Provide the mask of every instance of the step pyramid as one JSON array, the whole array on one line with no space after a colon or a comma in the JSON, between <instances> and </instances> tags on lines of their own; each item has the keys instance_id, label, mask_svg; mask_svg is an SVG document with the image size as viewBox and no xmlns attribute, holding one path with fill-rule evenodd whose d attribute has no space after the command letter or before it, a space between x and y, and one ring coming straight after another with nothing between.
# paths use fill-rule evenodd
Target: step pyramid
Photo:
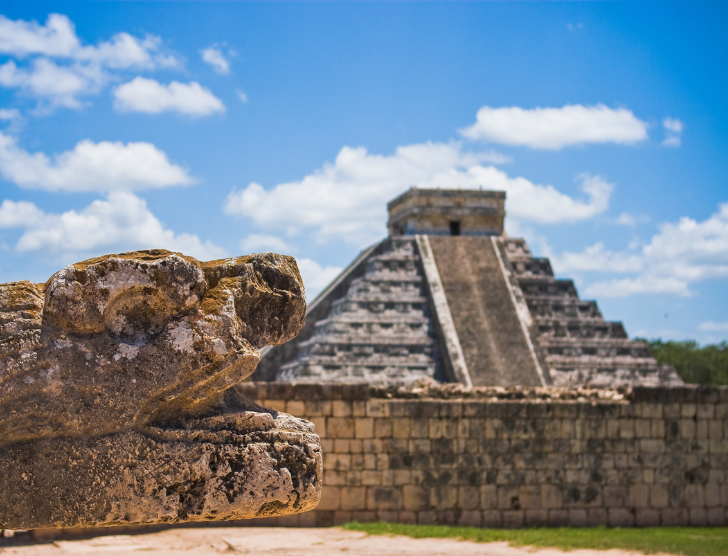
<instances>
[{"instance_id":1,"label":"step pyramid","mask_svg":"<svg viewBox=\"0 0 728 556\"><path fill-rule=\"evenodd\" d=\"M581 301L572 280L556 279L547 258L533 258L525 240L508 238L503 232L505 192L464 190L426 190L413 188L390 203L389 237L363 251L308 307L305 327L293 342L264 350L253 380L290 382L404 384L426 378L442 382L458 382L468 386L582 386L601 387L670 385L682 383L672 367L658 365L645 343L630 340L620 322L605 322L595 301Z\"/></svg>"}]
</instances>

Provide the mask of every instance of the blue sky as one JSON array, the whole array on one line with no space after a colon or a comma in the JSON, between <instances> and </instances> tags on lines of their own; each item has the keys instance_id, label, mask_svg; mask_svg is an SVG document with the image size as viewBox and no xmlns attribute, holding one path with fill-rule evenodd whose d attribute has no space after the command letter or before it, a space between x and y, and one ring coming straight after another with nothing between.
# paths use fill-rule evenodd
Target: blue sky
<instances>
[{"instance_id":1,"label":"blue sky","mask_svg":"<svg viewBox=\"0 0 728 556\"><path fill-rule=\"evenodd\" d=\"M535 254L550 256L558 277L573 277L583 298L597 300L606 318L623 321L630 335L716 342L728 339L728 164L725 153L728 137L728 11L722 3L581 2L317 2L154 2L0 2L0 281L44 280L64 265L99 254L160 246L207 259L265 250L290 253L298 259L310 295L317 292L364 247L386 235L386 202L412 185L506 189L507 233L526 238Z\"/></svg>"}]
</instances>

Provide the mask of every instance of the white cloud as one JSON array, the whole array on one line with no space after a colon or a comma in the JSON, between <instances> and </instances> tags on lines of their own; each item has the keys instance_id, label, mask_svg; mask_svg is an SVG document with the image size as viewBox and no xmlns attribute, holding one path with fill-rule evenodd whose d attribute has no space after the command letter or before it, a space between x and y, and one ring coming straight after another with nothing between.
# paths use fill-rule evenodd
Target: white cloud
<instances>
[{"instance_id":1,"label":"white cloud","mask_svg":"<svg viewBox=\"0 0 728 556\"><path fill-rule=\"evenodd\" d=\"M685 127L683 122L679 119L667 117L663 121L663 125L665 132L665 137L661 145L672 147L679 147L681 144L681 134Z\"/></svg>"},{"instance_id":2,"label":"white cloud","mask_svg":"<svg viewBox=\"0 0 728 556\"><path fill-rule=\"evenodd\" d=\"M214 46L211 46L200 51L203 61L210 65L216 73L225 75L229 73L230 69L230 63L219 48Z\"/></svg>"},{"instance_id":3,"label":"white cloud","mask_svg":"<svg viewBox=\"0 0 728 556\"><path fill-rule=\"evenodd\" d=\"M623 212L617 218L612 221L613 224L626 226L633 227L639 224L649 222L650 220L649 216L645 215L634 215L629 213Z\"/></svg>"},{"instance_id":4,"label":"white cloud","mask_svg":"<svg viewBox=\"0 0 728 556\"><path fill-rule=\"evenodd\" d=\"M33 20L29 22L22 20L13 21L4 16L0 15L0 52L20 56L25 56L29 54L37 54L68 57L80 48L80 41L76 35L74 26L67 16L56 14L50 14L44 27Z\"/></svg>"},{"instance_id":5,"label":"white cloud","mask_svg":"<svg viewBox=\"0 0 728 556\"><path fill-rule=\"evenodd\" d=\"M561 108L542 108L526 109L518 107L493 108L485 106L478 111L475 124L459 131L468 139L481 140L510 145L525 146L536 149L547 149L556 150L564 147L589 143L605 143L632 144L647 139L647 124L635 117L631 111L624 108L613 109L601 104L595 106L567 105Z\"/></svg>"},{"instance_id":6,"label":"white cloud","mask_svg":"<svg viewBox=\"0 0 728 556\"><path fill-rule=\"evenodd\" d=\"M274 251L282 254L295 251L295 248L290 245L280 238L276 236L261 234L252 234L240 240L240 248L246 252L251 252Z\"/></svg>"},{"instance_id":7,"label":"white cloud","mask_svg":"<svg viewBox=\"0 0 728 556\"><path fill-rule=\"evenodd\" d=\"M579 253L567 253L551 258L557 273L578 272L593 272L635 274L629 277L598 282L587 287L585 293L592 296L621 297L639 293L670 294L685 296L691 295L690 285L699 281L728 278L728 203L722 203L717 212L701 223L685 216L676 223L664 223L659 226L659 232L637 253L605 251L603 244L598 243Z\"/></svg>"},{"instance_id":8,"label":"white cloud","mask_svg":"<svg viewBox=\"0 0 728 556\"><path fill-rule=\"evenodd\" d=\"M23 69L18 67L15 62L11 60L0 66L0 85L10 88L21 88L33 96L45 99L53 106L61 106L69 108L76 108L81 106L80 96L97 92L104 78L100 71L94 71L90 68L83 72L76 68L60 66L45 58L34 60L31 69Z\"/></svg>"},{"instance_id":9,"label":"white cloud","mask_svg":"<svg viewBox=\"0 0 728 556\"><path fill-rule=\"evenodd\" d=\"M152 79L137 77L131 81L120 86L114 92L115 100L114 107L120 111L131 111L155 114L167 111L175 111L184 114L197 117L225 111L223 103L208 90L195 81L186 84L173 81L168 85L164 85Z\"/></svg>"},{"instance_id":10,"label":"white cloud","mask_svg":"<svg viewBox=\"0 0 728 556\"><path fill-rule=\"evenodd\" d=\"M98 94L106 84L116 77L114 71L136 69L151 70L163 67L180 66L180 62L172 55L163 51L161 38L149 35L143 38L136 38L127 33L118 33L109 40L100 42L95 45L82 45L69 18L65 15L50 14L44 26L34 21L12 20L0 15L0 53L11 55L18 60L29 58L29 63L20 65L13 59L0 66L0 85L10 88L18 88L28 95L38 99L40 112L57 107L77 108L82 106L81 98L87 95Z\"/></svg>"},{"instance_id":11,"label":"white cloud","mask_svg":"<svg viewBox=\"0 0 728 556\"><path fill-rule=\"evenodd\" d=\"M0 120L5 121L13 121L17 120L21 118L20 112L16 109L12 109L0 108Z\"/></svg>"},{"instance_id":12,"label":"white cloud","mask_svg":"<svg viewBox=\"0 0 728 556\"><path fill-rule=\"evenodd\" d=\"M107 200L96 200L81 211L70 210L61 214L47 214L31 203L6 200L0 206L0 228L19 228L24 230L16 245L18 251L30 251L80 253L131 250L153 248L163 248L180 252L205 260L225 257L225 251L211 242L202 242L197 235L183 233L177 234L166 228L147 208L145 201L128 192L111 192Z\"/></svg>"},{"instance_id":13,"label":"white cloud","mask_svg":"<svg viewBox=\"0 0 728 556\"><path fill-rule=\"evenodd\" d=\"M728 332L728 322L719 322L707 321L700 324L698 328L702 331Z\"/></svg>"},{"instance_id":14,"label":"white cloud","mask_svg":"<svg viewBox=\"0 0 728 556\"><path fill-rule=\"evenodd\" d=\"M42 189L56 191L104 191L135 190L192 184L193 180L183 168L170 162L165 153L150 143L138 142L123 143L106 141L97 143L86 140L79 142L72 150L50 157L41 152L31 153L20 148L13 137L0 132L0 173L5 179L25 188Z\"/></svg>"},{"instance_id":15,"label":"white cloud","mask_svg":"<svg viewBox=\"0 0 728 556\"><path fill-rule=\"evenodd\" d=\"M90 62L104 65L111 68L128 68L151 69L158 67L174 66L180 63L171 55L161 51L161 38L150 35L141 40L126 33L115 34L109 42L101 42L96 46L82 46L75 30L75 26L67 16L60 14L50 14L43 26L35 21L11 20L0 14L0 52L22 58L32 55L37 55L56 58L65 58L80 62Z\"/></svg>"},{"instance_id":16,"label":"white cloud","mask_svg":"<svg viewBox=\"0 0 728 556\"><path fill-rule=\"evenodd\" d=\"M247 217L260 227L281 229L291 234L309 228L322 241L340 237L357 245L366 245L385 234L386 203L412 185L424 188L481 188L507 191L509 219L546 223L569 222L588 219L604 211L608 206L612 185L597 176L580 175L586 200L578 200L560 192L550 185L535 184L522 177L513 178L493 166L483 166L483 162L504 162L508 159L497 153L467 152L457 143L426 143L399 147L392 156L369 154L365 148L343 147L333 163L327 163L301 180L279 184L268 190L256 183L251 183L244 189L230 194L225 205L225 213Z\"/></svg>"},{"instance_id":17,"label":"white cloud","mask_svg":"<svg viewBox=\"0 0 728 556\"><path fill-rule=\"evenodd\" d=\"M306 293L307 301L311 302L314 298L340 274L343 268L331 266L322 266L317 262L307 258L297 259L297 264L303 280Z\"/></svg>"},{"instance_id":18,"label":"white cloud","mask_svg":"<svg viewBox=\"0 0 728 556\"><path fill-rule=\"evenodd\" d=\"M243 104L248 104L249 100L248 97L245 92L238 90L236 92L239 99Z\"/></svg>"}]
</instances>

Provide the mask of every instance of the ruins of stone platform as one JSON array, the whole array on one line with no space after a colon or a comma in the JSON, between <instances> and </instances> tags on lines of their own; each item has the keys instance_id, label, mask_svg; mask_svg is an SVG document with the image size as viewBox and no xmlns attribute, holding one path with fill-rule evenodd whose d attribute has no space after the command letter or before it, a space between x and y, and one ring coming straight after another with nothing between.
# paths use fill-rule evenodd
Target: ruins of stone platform
<instances>
[{"instance_id":1,"label":"ruins of stone platform","mask_svg":"<svg viewBox=\"0 0 728 556\"><path fill-rule=\"evenodd\" d=\"M314 508L320 499L322 467L320 442L310 422L258 405L231 388L255 371L263 346L280 344L294 337L304 323L305 291L293 258L267 253L203 263L178 253L155 250L104 256L65 267L44 284L17 282L0 286L0 529L26 529L44 527L78 527L237 519L292 514Z\"/></svg>"},{"instance_id":2,"label":"ruins of stone platform","mask_svg":"<svg viewBox=\"0 0 728 556\"><path fill-rule=\"evenodd\" d=\"M508 238L503 231L505 192L468 190L425 190L413 188L388 204L390 236L362 252L307 308L307 323L295 340L277 348L266 348L254 379L261 381L391 384L409 383L426 378L469 386L551 386L604 388L679 385L683 383L672 367L658 364L645 343L630 340L621 322L606 322L595 301L581 301L572 280L555 278L548 259L533 257L524 239Z\"/></svg>"}]
</instances>

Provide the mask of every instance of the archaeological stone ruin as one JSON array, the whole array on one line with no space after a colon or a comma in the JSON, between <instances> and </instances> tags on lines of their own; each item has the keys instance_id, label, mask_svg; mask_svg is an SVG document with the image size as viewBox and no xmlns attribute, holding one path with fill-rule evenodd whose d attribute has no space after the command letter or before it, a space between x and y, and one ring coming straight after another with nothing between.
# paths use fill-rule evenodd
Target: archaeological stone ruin
<instances>
[{"instance_id":1,"label":"archaeological stone ruin","mask_svg":"<svg viewBox=\"0 0 728 556\"><path fill-rule=\"evenodd\" d=\"M505 192L475 190L431 190L412 188L389 203L389 237L363 251L308 307L306 324L296 339L282 346L266 348L254 378L259 381L400 384L426 379L469 386L577 387L662 386L683 384L671 366L659 366L644 343L630 340L620 322L605 322L595 301L581 301L572 280L556 279L548 259L533 257L525 241L504 234Z\"/></svg>"},{"instance_id":2,"label":"archaeological stone ruin","mask_svg":"<svg viewBox=\"0 0 728 556\"><path fill-rule=\"evenodd\" d=\"M180 254L156 250L110 255L67 266L42 284L21 281L0 286L0 529L58 528L234 519L286 515L315 508L321 495L322 463L320 441L310 422L256 404L232 388L256 369L262 347L284 343L296 335L304 323L305 291L294 259L268 253L204 263Z\"/></svg>"}]
</instances>

